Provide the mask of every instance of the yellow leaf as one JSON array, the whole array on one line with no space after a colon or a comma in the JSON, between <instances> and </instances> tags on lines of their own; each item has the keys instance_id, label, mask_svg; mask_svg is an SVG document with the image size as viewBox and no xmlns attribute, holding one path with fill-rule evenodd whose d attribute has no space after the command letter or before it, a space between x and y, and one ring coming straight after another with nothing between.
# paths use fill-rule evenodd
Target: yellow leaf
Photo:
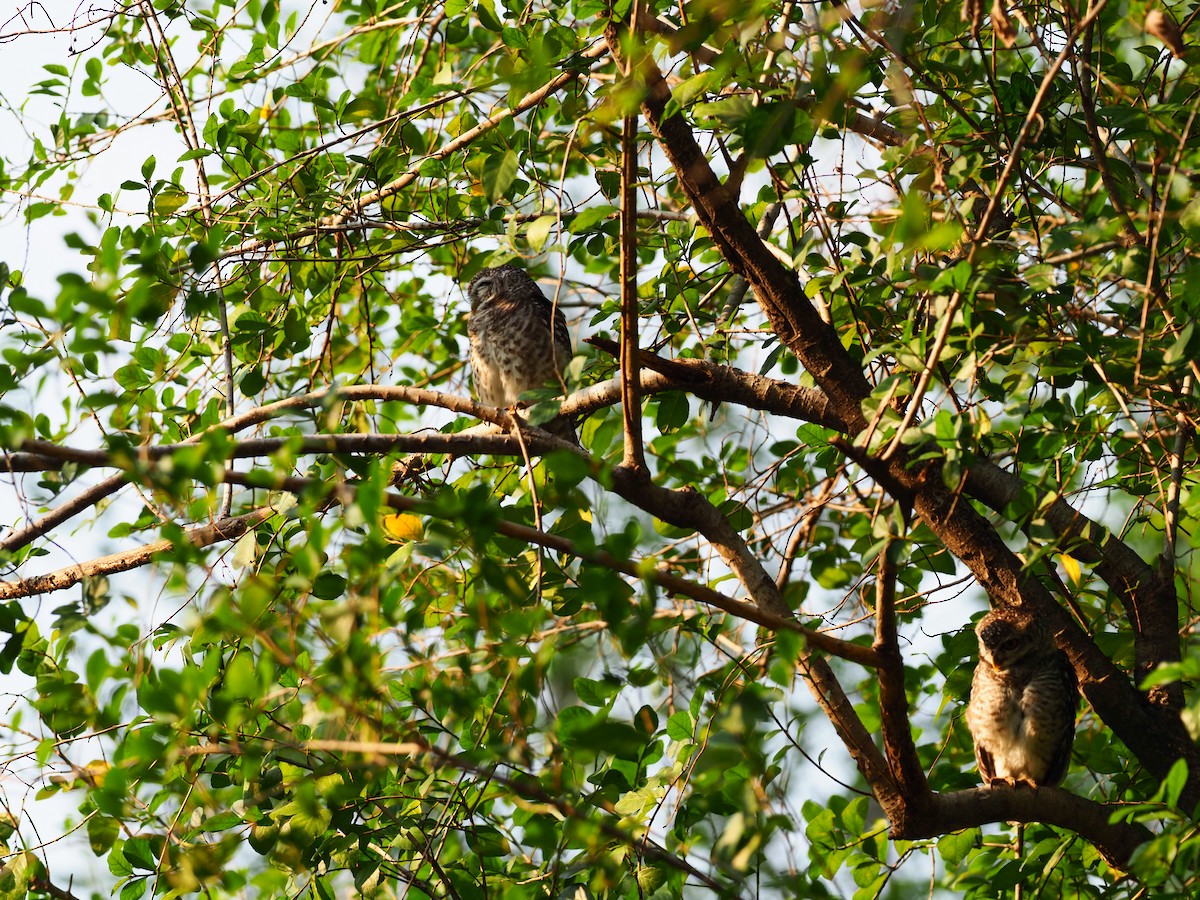
<instances>
[{"instance_id":1,"label":"yellow leaf","mask_svg":"<svg viewBox=\"0 0 1200 900\"><path fill-rule=\"evenodd\" d=\"M112 766L107 761L101 760L94 760L86 764L86 766L78 772L84 782L90 786L95 786L102 783L105 776Z\"/></svg>"},{"instance_id":2,"label":"yellow leaf","mask_svg":"<svg viewBox=\"0 0 1200 900\"><path fill-rule=\"evenodd\" d=\"M1059 555L1063 566L1072 584L1079 585L1082 580L1082 574L1080 565L1074 558L1064 553Z\"/></svg>"},{"instance_id":3,"label":"yellow leaf","mask_svg":"<svg viewBox=\"0 0 1200 900\"><path fill-rule=\"evenodd\" d=\"M231 563L234 568L246 568L254 564L257 554L256 535L254 531L247 531L234 545Z\"/></svg>"},{"instance_id":4,"label":"yellow leaf","mask_svg":"<svg viewBox=\"0 0 1200 900\"><path fill-rule=\"evenodd\" d=\"M424 537L423 524L419 516L405 513L384 515L382 522L383 527L389 538L395 542L402 542L417 541Z\"/></svg>"}]
</instances>

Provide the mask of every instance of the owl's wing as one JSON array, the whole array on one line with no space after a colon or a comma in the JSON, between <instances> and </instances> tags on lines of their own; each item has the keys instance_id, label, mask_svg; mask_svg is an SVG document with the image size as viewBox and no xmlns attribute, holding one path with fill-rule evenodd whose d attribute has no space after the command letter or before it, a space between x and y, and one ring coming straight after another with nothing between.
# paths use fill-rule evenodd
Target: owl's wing
<instances>
[{"instance_id":1,"label":"owl's wing","mask_svg":"<svg viewBox=\"0 0 1200 900\"><path fill-rule=\"evenodd\" d=\"M561 308L555 307L552 329L556 358L556 362L561 370L565 368L572 358L572 345L564 313Z\"/></svg>"},{"instance_id":2,"label":"owl's wing","mask_svg":"<svg viewBox=\"0 0 1200 900\"><path fill-rule=\"evenodd\" d=\"M991 784L996 778L994 764L991 754L982 746L980 741L976 738L975 743L975 755L978 769L985 785Z\"/></svg>"},{"instance_id":3,"label":"owl's wing","mask_svg":"<svg viewBox=\"0 0 1200 900\"><path fill-rule=\"evenodd\" d=\"M984 725L988 715L984 707L985 695L988 691L988 674L984 664L981 660L976 667L973 677L966 714L966 720L972 739L978 771L984 784L990 784L995 778L995 767L992 755L983 745Z\"/></svg>"},{"instance_id":4,"label":"owl's wing","mask_svg":"<svg viewBox=\"0 0 1200 900\"><path fill-rule=\"evenodd\" d=\"M1056 786L1063 780L1069 767L1071 752L1075 735L1075 717L1079 700L1079 695L1077 675L1066 654L1061 651L1057 651L1054 663L1061 687L1061 700L1060 707L1057 711L1062 719L1062 731L1060 740L1054 749L1043 783Z\"/></svg>"}]
</instances>

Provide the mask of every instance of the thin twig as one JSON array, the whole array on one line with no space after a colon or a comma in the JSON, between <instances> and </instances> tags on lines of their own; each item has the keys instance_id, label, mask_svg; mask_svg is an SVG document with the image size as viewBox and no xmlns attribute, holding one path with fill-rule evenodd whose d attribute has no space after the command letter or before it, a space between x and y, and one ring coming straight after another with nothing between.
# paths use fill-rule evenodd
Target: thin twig
<instances>
[{"instance_id":1,"label":"thin twig","mask_svg":"<svg viewBox=\"0 0 1200 900\"><path fill-rule=\"evenodd\" d=\"M637 256L637 185L638 179L637 114L634 110L623 118L621 139L620 246L621 313L620 318L620 364L624 445L623 465L636 470L647 470L643 442L639 371L640 367ZM642 52L633 44L637 36L626 28L619 35L632 43L625 54L617 54L617 48L610 47L610 53L620 60L621 73L627 84L631 83L635 74L633 55ZM635 0L631 14L635 22L638 18L640 4Z\"/></svg>"}]
</instances>

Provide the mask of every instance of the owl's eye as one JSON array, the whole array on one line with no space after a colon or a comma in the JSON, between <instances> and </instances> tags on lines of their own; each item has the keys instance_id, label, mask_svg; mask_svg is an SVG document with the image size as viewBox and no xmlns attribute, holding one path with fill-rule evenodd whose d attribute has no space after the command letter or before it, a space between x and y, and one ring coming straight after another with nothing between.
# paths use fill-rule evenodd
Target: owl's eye
<instances>
[{"instance_id":1,"label":"owl's eye","mask_svg":"<svg viewBox=\"0 0 1200 900\"><path fill-rule=\"evenodd\" d=\"M1007 652L1013 652L1019 645L1019 640L1015 637L1010 637L1003 642L1000 647L1001 650Z\"/></svg>"}]
</instances>

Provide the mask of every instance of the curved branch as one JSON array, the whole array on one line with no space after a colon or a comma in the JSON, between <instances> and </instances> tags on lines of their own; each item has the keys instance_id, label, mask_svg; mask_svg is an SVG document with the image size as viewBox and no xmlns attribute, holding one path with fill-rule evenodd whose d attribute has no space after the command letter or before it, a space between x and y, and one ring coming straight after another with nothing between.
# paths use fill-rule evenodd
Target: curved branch
<instances>
[{"instance_id":1,"label":"curved branch","mask_svg":"<svg viewBox=\"0 0 1200 900\"><path fill-rule=\"evenodd\" d=\"M1111 822L1114 813L1123 808L1118 804L1104 804L1089 800L1056 787L1030 788L1023 786L984 787L948 793L933 793L926 804L912 815L892 823L891 836L897 839L914 839L935 837L958 830L1006 821L1025 822L1043 822L1073 831L1090 842L1111 864L1122 868L1126 866L1135 849L1152 836L1148 829L1136 823Z\"/></svg>"},{"instance_id":2,"label":"curved branch","mask_svg":"<svg viewBox=\"0 0 1200 900\"><path fill-rule=\"evenodd\" d=\"M1175 714L1150 708L1130 681L1060 607L1044 586L1029 574L998 533L963 497L945 488L937 461L910 467L905 450L898 446L888 460L875 459L848 441L835 442L871 476L905 502L911 496L913 507L955 556L967 566L994 604L1030 608L1051 622L1060 645L1069 654L1089 703L1140 760L1162 778L1176 759L1187 759L1191 775L1184 802L1200 802L1200 753ZM872 391L858 363L844 349L835 330L823 321L801 289L797 278L772 255L733 197L717 178L682 114L666 115L672 94L656 64L647 59L640 68L645 81L642 110L675 170L680 186L694 205L700 221L731 268L748 280L778 337L793 351L826 395L852 435L858 435L868 426L860 406ZM890 779L863 769L874 789L894 789ZM1087 25L1103 7L1106 0L1095 0L1076 30ZM605 27L611 47L618 48L617 23L610 20ZM984 234L998 200L994 195L976 236ZM1011 164L998 180L1001 189L1011 175ZM885 805L889 818L900 812ZM920 405L910 398L910 412Z\"/></svg>"}]
</instances>

